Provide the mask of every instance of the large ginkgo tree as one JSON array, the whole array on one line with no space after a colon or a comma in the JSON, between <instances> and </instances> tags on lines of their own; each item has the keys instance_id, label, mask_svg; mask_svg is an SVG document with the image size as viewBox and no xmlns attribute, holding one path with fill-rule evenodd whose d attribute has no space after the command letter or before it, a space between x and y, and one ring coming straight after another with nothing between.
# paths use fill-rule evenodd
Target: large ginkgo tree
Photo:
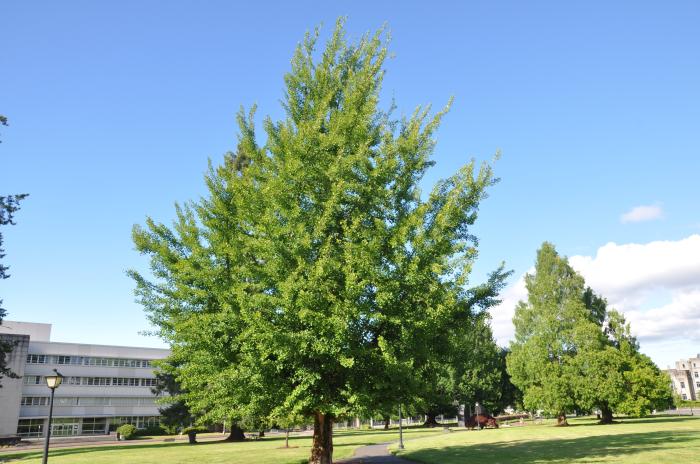
<instances>
[{"instance_id":1,"label":"large ginkgo tree","mask_svg":"<svg viewBox=\"0 0 700 464\"><path fill-rule=\"evenodd\" d=\"M148 220L145 227L135 226L133 236L138 250L151 256L151 276L131 272L137 283L137 294L164 339L171 343L187 405L204 421L256 422L250 419L306 417L315 423L310 463L332 463L332 428L334 419L415 398L423 383L417 374L431 363L450 358L446 334L469 327L479 310L492 304L505 273L497 269L485 285L469 286L468 277L477 254L476 240L470 231L487 188L495 182L491 167L468 162L450 177L437 183L429 194L422 195L418 184L433 163L434 135L444 111L431 116L429 108L418 108L405 118L393 118L393 105L381 110L380 95L387 49L383 31L349 42L341 20L322 50L317 49L318 33L308 34L293 55L290 72L285 76L284 118L263 121L264 137L256 133L254 111L239 113L238 147L206 175L208 194L202 199L177 208L177 218L171 227Z\"/></svg>"}]
</instances>

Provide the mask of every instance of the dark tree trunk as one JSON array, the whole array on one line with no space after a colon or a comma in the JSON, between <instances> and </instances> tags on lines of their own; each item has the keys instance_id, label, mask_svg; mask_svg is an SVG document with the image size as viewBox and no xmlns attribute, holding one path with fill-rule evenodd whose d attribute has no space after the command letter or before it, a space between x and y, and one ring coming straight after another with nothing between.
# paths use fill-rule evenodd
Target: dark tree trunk
<instances>
[{"instance_id":1,"label":"dark tree trunk","mask_svg":"<svg viewBox=\"0 0 700 464\"><path fill-rule=\"evenodd\" d=\"M332 464L333 445L332 440L333 416L329 414L324 414L317 411L314 415L314 431L311 454L309 464Z\"/></svg>"},{"instance_id":2,"label":"dark tree trunk","mask_svg":"<svg viewBox=\"0 0 700 464\"><path fill-rule=\"evenodd\" d=\"M569 425L566 417L566 413L564 412L560 412L557 417L557 426L567 426Z\"/></svg>"},{"instance_id":3,"label":"dark tree trunk","mask_svg":"<svg viewBox=\"0 0 700 464\"><path fill-rule=\"evenodd\" d=\"M195 444L197 443L196 438L196 432L188 432L188 443L191 444Z\"/></svg>"},{"instance_id":4,"label":"dark tree trunk","mask_svg":"<svg viewBox=\"0 0 700 464\"><path fill-rule=\"evenodd\" d=\"M245 441L245 435L242 429L234 422L232 422L230 434L229 435L226 439L226 441L236 442Z\"/></svg>"},{"instance_id":5,"label":"dark tree trunk","mask_svg":"<svg viewBox=\"0 0 700 464\"><path fill-rule=\"evenodd\" d=\"M605 405L600 408L601 410L601 419L599 423L602 424L609 424L613 423L613 412L608 405Z\"/></svg>"},{"instance_id":6,"label":"dark tree trunk","mask_svg":"<svg viewBox=\"0 0 700 464\"><path fill-rule=\"evenodd\" d=\"M390 420L390 416L386 416L382 419L384 420L384 430L388 430L389 428Z\"/></svg>"},{"instance_id":7,"label":"dark tree trunk","mask_svg":"<svg viewBox=\"0 0 700 464\"><path fill-rule=\"evenodd\" d=\"M262 438L266 435L265 434L264 430L260 430L259 435L260 438Z\"/></svg>"},{"instance_id":8,"label":"dark tree trunk","mask_svg":"<svg viewBox=\"0 0 700 464\"><path fill-rule=\"evenodd\" d=\"M287 427L285 435L285 448L289 448L289 430Z\"/></svg>"},{"instance_id":9,"label":"dark tree trunk","mask_svg":"<svg viewBox=\"0 0 700 464\"><path fill-rule=\"evenodd\" d=\"M425 427L435 427L440 426L436 419L437 414L433 412L430 412L426 413L426 419L423 425Z\"/></svg>"}]
</instances>

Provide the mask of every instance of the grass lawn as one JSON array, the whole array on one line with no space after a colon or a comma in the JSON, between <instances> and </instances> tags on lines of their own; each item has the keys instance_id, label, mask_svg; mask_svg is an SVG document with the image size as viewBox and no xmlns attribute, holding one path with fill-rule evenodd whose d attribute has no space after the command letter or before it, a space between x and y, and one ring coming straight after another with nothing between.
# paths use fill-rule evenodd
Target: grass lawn
<instances>
[{"instance_id":1,"label":"grass lawn","mask_svg":"<svg viewBox=\"0 0 700 464\"><path fill-rule=\"evenodd\" d=\"M87 447L66 449L56 449L50 452L49 462L53 464L194 464L204 463L213 464L295 464L307 462L310 454L311 436L296 437L290 436L290 449L284 449L284 436L274 436L255 441L239 443L215 442L205 442L195 445L184 443L149 443L120 446ZM334 459L350 457L356 448L360 446L398 440L398 429L393 429L388 431L335 431L334 436ZM41 463L41 451L7 454L0 454L0 462L35 464ZM404 430L405 439L440 435L444 433L441 429L431 429L414 428Z\"/></svg>"},{"instance_id":2,"label":"grass lawn","mask_svg":"<svg viewBox=\"0 0 700 464\"><path fill-rule=\"evenodd\" d=\"M561 463L632 463L636 464L655 463L700 463L700 417L654 417L642 419L627 419L612 425L597 425L595 420L577 419L570 421L571 427L554 427L550 425L539 425L470 431L459 430L452 433L409 441L405 443L405 449L397 455L413 461L429 464L462 464L470 462L496 464L516 463L520 464Z\"/></svg>"}]
</instances>

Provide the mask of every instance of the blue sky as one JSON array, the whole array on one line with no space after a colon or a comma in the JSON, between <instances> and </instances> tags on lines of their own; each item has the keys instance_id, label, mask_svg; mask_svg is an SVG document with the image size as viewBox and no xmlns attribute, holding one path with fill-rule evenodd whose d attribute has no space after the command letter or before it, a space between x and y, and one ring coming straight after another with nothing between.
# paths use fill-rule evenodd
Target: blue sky
<instances>
[{"instance_id":1,"label":"blue sky","mask_svg":"<svg viewBox=\"0 0 700 464\"><path fill-rule=\"evenodd\" d=\"M692 237L700 232L700 130L700 2L625 2L276 2L12 2L5 2L0 11L3 44L0 55L0 113L8 116L11 126L0 129L0 190L5 193L30 192L14 227L4 230L12 278L0 283L0 292L11 319L54 323L54 340L159 346L160 341L137 334L148 327L125 269L145 269L146 261L134 251L129 232L148 215L165 222L173 218L173 204L203 195L202 175L209 157L215 161L235 146L235 114L240 105L259 104L259 115L281 116L282 79L294 48L308 29L323 23L325 37L340 14L348 17L347 28L353 38L387 24L393 36L384 89L385 103L394 97L401 112L411 112L417 104L432 103L439 109L453 95L456 100L438 135L436 166L425 180L426 189L472 157L488 161L499 148L504 153L495 170L502 179L483 206L476 231L482 244L475 282L504 260L515 271L508 297L518 297L517 279L533 265L535 251L545 239L582 266L582 273L644 328L659 317L671 323L665 332L641 329L642 348L662 365L700 352L700 251ZM508 339L508 301L494 313L494 329L502 342ZM636 221L622 221L622 215L641 205L652 212ZM618 246L604 259L597 253L611 241ZM621 269L611 276L604 269Z\"/></svg>"}]
</instances>

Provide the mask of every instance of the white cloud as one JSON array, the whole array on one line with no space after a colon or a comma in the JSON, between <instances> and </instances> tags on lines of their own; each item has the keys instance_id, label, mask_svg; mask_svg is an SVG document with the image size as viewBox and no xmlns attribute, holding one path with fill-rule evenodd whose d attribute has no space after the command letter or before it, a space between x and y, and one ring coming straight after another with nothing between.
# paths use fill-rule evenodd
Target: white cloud
<instances>
[{"instance_id":1,"label":"white cloud","mask_svg":"<svg viewBox=\"0 0 700 464\"><path fill-rule=\"evenodd\" d=\"M655 220L663 217L663 210L659 204L652 205L643 205L632 208L631 210L621 215L620 220L623 223L639 222Z\"/></svg>"},{"instance_id":2,"label":"white cloud","mask_svg":"<svg viewBox=\"0 0 700 464\"><path fill-rule=\"evenodd\" d=\"M624 313L631 324L632 330L639 338L643 348L669 340L679 341L685 340L684 346L688 346L687 353L676 353L678 358L696 353L700 335L700 235L696 234L677 241L656 241L643 244L621 244L609 243L599 248L594 256L573 256L568 260L594 290L608 299L609 304ZM503 292L503 303L491 311L494 334L500 344L505 345L512 338L514 331L511 320L517 301L527 297L522 276Z\"/></svg>"}]
</instances>

